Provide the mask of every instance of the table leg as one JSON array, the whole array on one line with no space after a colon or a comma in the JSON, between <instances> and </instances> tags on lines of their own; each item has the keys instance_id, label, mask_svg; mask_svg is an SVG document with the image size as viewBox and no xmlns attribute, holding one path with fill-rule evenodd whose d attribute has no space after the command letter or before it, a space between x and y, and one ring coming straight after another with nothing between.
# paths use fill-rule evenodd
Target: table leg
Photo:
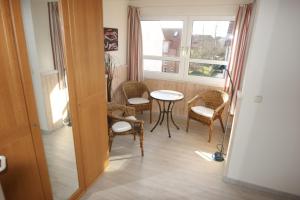
<instances>
[{"instance_id":1,"label":"table leg","mask_svg":"<svg viewBox=\"0 0 300 200\"><path fill-rule=\"evenodd\" d=\"M165 101L163 101L163 109L162 113L163 111L162 117L160 123L161 126L164 120L164 117L166 112L165 105Z\"/></svg>"},{"instance_id":2,"label":"table leg","mask_svg":"<svg viewBox=\"0 0 300 200\"><path fill-rule=\"evenodd\" d=\"M153 131L157 126L159 123L161 119L161 114L162 112L160 103L157 99L157 101L159 108L159 117L156 123L152 129L151 130L152 133Z\"/></svg>"},{"instance_id":3,"label":"table leg","mask_svg":"<svg viewBox=\"0 0 300 200\"><path fill-rule=\"evenodd\" d=\"M175 102L173 102L172 106L170 111L171 119L175 127L179 130L180 128L179 127L175 122L173 118L172 112L173 110L173 108L175 104Z\"/></svg>"},{"instance_id":4,"label":"table leg","mask_svg":"<svg viewBox=\"0 0 300 200\"><path fill-rule=\"evenodd\" d=\"M166 110L167 118L167 126L169 138L171 138L170 130L169 123L169 116L171 113L170 109L170 105L172 104L171 100L168 105L167 112Z\"/></svg>"}]
</instances>

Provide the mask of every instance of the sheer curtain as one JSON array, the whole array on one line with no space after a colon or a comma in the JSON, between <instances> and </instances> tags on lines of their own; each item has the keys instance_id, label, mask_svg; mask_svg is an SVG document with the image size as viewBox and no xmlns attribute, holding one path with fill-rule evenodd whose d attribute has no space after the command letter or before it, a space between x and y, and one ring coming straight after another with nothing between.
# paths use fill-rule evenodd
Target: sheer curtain
<instances>
[{"instance_id":1,"label":"sheer curtain","mask_svg":"<svg viewBox=\"0 0 300 200\"><path fill-rule=\"evenodd\" d=\"M65 74L64 59L63 45L62 34L60 24L58 2L48 2L48 6L49 18L50 28L51 40L53 56L54 64L54 70L58 70L58 74L59 82L60 87L65 88L66 86Z\"/></svg>"},{"instance_id":2,"label":"sheer curtain","mask_svg":"<svg viewBox=\"0 0 300 200\"><path fill-rule=\"evenodd\" d=\"M235 107L238 89L239 91L241 88L241 82L244 70L244 64L247 47L250 26L253 7L252 3L246 5L240 5L238 11L235 22L234 32L233 39L233 48L231 56L228 67L228 69L231 73L233 83L234 91L232 98L231 112L233 112ZM227 78L226 76L225 89L228 92L232 89L230 83L228 76Z\"/></svg>"},{"instance_id":3,"label":"sheer curtain","mask_svg":"<svg viewBox=\"0 0 300 200\"><path fill-rule=\"evenodd\" d=\"M142 35L140 17L140 12L139 8L129 6L128 15L128 49L127 53L128 69L128 80L134 80L138 81L143 80L143 62L142 41Z\"/></svg>"}]
</instances>

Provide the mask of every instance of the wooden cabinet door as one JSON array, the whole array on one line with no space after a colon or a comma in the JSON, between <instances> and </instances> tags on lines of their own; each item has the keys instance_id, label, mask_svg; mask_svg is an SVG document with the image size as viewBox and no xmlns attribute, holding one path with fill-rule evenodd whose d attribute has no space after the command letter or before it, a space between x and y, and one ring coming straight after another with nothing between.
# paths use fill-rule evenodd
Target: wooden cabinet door
<instances>
[{"instance_id":1,"label":"wooden cabinet door","mask_svg":"<svg viewBox=\"0 0 300 200\"><path fill-rule=\"evenodd\" d=\"M0 154L6 156L8 165L6 173L1 175L0 180L5 196L7 200L23 200L27 199L34 200L40 200L45 199L41 182L41 177L39 173L39 168L37 162L36 154L33 141L26 102L24 92L24 85L22 84L21 73L19 63L18 53L16 43L16 39L14 35L13 23L11 15L11 3L7 0L0 0Z\"/></svg>"},{"instance_id":2,"label":"wooden cabinet door","mask_svg":"<svg viewBox=\"0 0 300 200\"><path fill-rule=\"evenodd\" d=\"M69 87L71 111L74 124L73 128L76 137L78 130L81 147L82 162L84 177L85 187L89 186L103 171L108 163L108 141L107 124L106 95L104 67L104 41L102 15L102 0L70 0L66 1L62 0L60 6L63 19L63 26L65 42L66 66L67 70ZM75 136L75 143L77 141Z\"/></svg>"}]
</instances>

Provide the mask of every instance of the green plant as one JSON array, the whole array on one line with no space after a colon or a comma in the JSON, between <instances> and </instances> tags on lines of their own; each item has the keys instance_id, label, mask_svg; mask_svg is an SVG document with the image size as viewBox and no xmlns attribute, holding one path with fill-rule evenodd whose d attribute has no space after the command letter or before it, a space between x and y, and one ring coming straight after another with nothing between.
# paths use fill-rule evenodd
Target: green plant
<instances>
[{"instance_id":1,"label":"green plant","mask_svg":"<svg viewBox=\"0 0 300 200\"><path fill-rule=\"evenodd\" d=\"M107 99L110 103L112 100L112 83L115 71L115 67L114 60L111 54L107 53L105 53L105 72L107 76Z\"/></svg>"}]
</instances>

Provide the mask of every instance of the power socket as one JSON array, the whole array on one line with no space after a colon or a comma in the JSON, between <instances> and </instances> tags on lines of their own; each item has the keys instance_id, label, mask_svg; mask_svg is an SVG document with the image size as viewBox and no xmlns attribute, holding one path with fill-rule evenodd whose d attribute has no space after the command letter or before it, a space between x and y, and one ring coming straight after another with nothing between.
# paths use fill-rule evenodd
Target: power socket
<instances>
[{"instance_id":1,"label":"power socket","mask_svg":"<svg viewBox=\"0 0 300 200\"><path fill-rule=\"evenodd\" d=\"M262 103L263 99L263 96L259 95L254 97L254 102L257 103Z\"/></svg>"}]
</instances>

